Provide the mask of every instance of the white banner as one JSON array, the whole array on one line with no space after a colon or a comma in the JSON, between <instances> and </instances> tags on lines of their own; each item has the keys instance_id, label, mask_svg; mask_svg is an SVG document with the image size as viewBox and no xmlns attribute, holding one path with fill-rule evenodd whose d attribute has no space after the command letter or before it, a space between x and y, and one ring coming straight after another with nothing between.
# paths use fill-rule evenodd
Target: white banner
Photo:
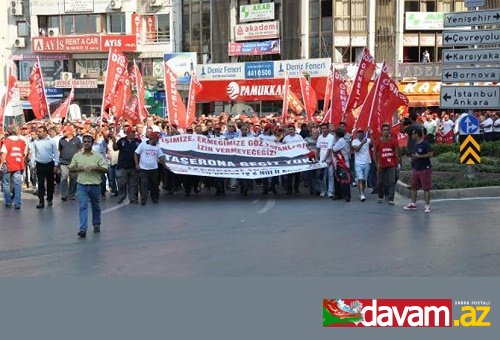
<instances>
[{"instance_id":1,"label":"white banner","mask_svg":"<svg viewBox=\"0 0 500 340\"><path fill-rule=\"evenodd\" d=\"M269 22L263 22L246 24L236 25L235 28L235 41L259 40L270 39L276 39L280 37L279 21L271 21Z\"/></svg>"},{"instance_id":2,"label":"white banner","mask_svg":"<svg viewBox=\"0 0 500 340\"><path fill-rule=\"evenodd\" d=\"M275 10L274 3L270 3L264 3L247 5L243 5L239 7L239 16L240 22L246 22L268 20L275 20Z\"/></svg>"},{"instance_id":3,"label":"white banner","mask_svg":"<svg viewBox=\"0 0 500 340\"><path fill-rule=\"evenodd\" d=\"M245 75L244 70L245 63L221 63L217 64L204 64L196 66L196 73L198 77L202 80L211 80L234 79L245 79Z\"/></svg>"},{"instance_id":4,"label":"white banner","mask_svg":"<svg viewBox=\"0 0 500 340\"><path fill-rule=\"evenodd\" d=\"M286 144L266 142L258 138L245 138L231 139L211 138L201 135L193 135L186 134L162 138L159 144L166 158L166 163L170 170L177 174L230 178L242 178L251 179L272 177L292 173L319 169L327 166L326 163L319 163L314 160L314 155L310 153L305 142L301 142Z\"/></svg>"}]
</instances>

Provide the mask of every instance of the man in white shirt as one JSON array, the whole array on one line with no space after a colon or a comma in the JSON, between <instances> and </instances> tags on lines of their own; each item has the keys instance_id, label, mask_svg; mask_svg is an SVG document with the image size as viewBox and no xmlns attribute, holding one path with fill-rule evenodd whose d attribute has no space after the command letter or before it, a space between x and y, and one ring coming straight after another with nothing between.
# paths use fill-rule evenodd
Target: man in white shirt
<instances>
[{"instance_id":1,"label":"man in white shirt","mask_svg":"<svg viewBox=\"0 0 500 340\"><path fill-rule=\"evenodd\" d=\"M292 195L292 183L293 185L293 189L296 194L300 193L299 189L300 179L300 173L295 173L287 175L287 195ZM295 125L289 124L287 130L288 134L283 138L282 143L284 144L303 141L303 137L296 133Z\"/></svg>"},{"instance_id":2,"label":"man in white shirt","mask_svg":"<svg viewBox=\"0 0 500 340\"><path fill-rule=\"evenodd\" d=\"M487 112L486 113L486 119L482 122L480 124L484 131L484 140L487 141L493 141L494 139L494 135L493 126L494 122L492 118L493 113L489 111Z\"/></svg>"},{"instance_id":3,"label":"man in white shirt","mask_svg":"<svg viewBox=\"0 0 500 340\"><path fill-rule=\"evenodd\" d=\"M149 140L139 145L135 151L134 160L136 168L139 172L139 177L140 183L139 188L141 199L141 204L145 206L148 196L148 192L150 192L153 203L158 203L159 197L159 183L158 162L162 163L166 167L164 155L161 149L157 144L159 137L159 132L151 132L149 135Z\"/></svg>"},{"instance_id":4,"label":"man in white shirt","mask_svg":"<svg viewBox=\"0 0 500 340\"><path fill-rule=\"evenodd\" d=\"M352 149L354 152L355 174L358 186L359 196L361 201L365 201L366 197L365 194L365 190L369 172L370 172L371 159L369 151L371 142L370 138L367 138L364 131L360 128L357 132L357 138L352 141Z\"/></svg>"},{"instance_id":5,"label":"man in white shirt","mask_svg":"<svg viewBox=\"0 0 500 340\"><path fill-rule=\"evenodd\" d=\"M496 112L496 119L494 122L494 126L493 126L495 138L496 141L500 140L500 112Z\"/></svg>"},{"instance_id":6,"label":"man in white shirt","mask_svg":"<svg viewBox=\"0 0 500 340\"><path fill-rule=\"evenodd\" d=\"M321 169L321 179L322 177L321 186L321 191L320 196L323 197L327 194L329 198L332 198L334 194L334 180L333 176L332 155L332 147L334 143L334 137L329 132L329 123L324 123L320 125L321 130L321 134L318 138L316 146L317 148L317 154L316 158L321 162L325 162L329 164L327 168Z\"/></svg>"}]
</instances>

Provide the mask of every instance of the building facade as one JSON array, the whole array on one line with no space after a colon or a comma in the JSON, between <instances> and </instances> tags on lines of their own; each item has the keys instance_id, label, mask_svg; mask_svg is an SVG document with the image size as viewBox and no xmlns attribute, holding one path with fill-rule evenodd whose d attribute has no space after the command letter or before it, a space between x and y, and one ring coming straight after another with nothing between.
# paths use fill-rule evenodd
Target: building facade
<instances>
[{"instance_id":1,"label":"building facade","mask_svg":"<svg viewBox=\"0 0 500 340\"><path fill-rule=\"evenodd\" d=\"M466 11L464 0L213 0L9 0L7 19L0 21L9 24L1 38L0 62L10 57L14 59L18 67L20 86L26 86L33 63L39 58L48 88L70 88L61 80L78 79L83 88L76 88L76 99L85 113L97 113L101 106L103 81L106 72L108 51L111 46L119 47L131 60L137 60L150 91L161 92L163 75L162 62L165 54L181 52L195 52L197 64L320 58L330 58L333 63L356 63L364 47L368 47L378 62L385 61L394 67L394 76L401 81L424 81L439 82L441 69L442 34L444 12ZM500 8L500 0L486 0L483 9ZM161 96L155 96L155 101L161 101ZM184 84L180 90L188 90ZM5 80L3 67L1 77Z\"/></svg>"}]
</instances>

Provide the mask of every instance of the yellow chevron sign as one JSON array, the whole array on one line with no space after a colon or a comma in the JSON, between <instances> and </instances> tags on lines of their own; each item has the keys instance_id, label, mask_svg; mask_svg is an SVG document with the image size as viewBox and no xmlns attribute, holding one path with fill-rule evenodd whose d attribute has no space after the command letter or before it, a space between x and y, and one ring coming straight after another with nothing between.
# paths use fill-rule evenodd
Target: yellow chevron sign
<instances>
[{"instance_id":1,"label":"yellow chevron sign","mask_svg":"<svg viewBox=\"0 0 500 340\"><path fill-rule=\"evenodd\" d=\"M476 164L480 164L481 157L480 156L480 152L481 148L480 144L477 140L477 135L467 135L463 141L461 141L460 148L460 163L470 165Z\"/></svg>"}]
</instances>

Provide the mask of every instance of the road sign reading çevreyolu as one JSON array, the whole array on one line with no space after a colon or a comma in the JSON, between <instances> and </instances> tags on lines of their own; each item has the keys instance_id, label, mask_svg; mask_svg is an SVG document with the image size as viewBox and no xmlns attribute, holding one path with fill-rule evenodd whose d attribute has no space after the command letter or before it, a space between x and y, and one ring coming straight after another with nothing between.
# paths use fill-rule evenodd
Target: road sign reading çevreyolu
<instances>
[{"instance_id":1,"label":"road sign reading \u00e7evreyolu","mask_svg":"<svg viewBox=\"0 0 500 340\"><path fill-rule=\"evenodd\" d=\"M442 82L454 83L455 82L500 82L500 67L489 68L485 67L477 68L443 68L442 73Z\"/></svg>"},{"instance_id":2,"label":"road sign reading \u00e7evreyolu","mask_svg":"<svg viewBox=\"0 0 500 340\"><path fill-rule=\"evenodd\" d=\"M470 12L464 12L446 13L444 19L444 28L455 27L467 26L484 25L491 25L500 24L500 9L493 10L489 10Z\"/></svg>"},{"instance_id":3,"label":"road sign reading \u00e7evreyolu","mask_svg":"<svg viewBox=\"0 0 500 340\"><path fill-rule=\"evenodd\" d=\"M442 62L446 64L461 64L465 63L469 64L486 63L500 63L500 49L458 49L454 50L448 49L442 51Z\"/></svg>"},{"instance_id":4,"label":"road sign reading \u00e7evreyolu","mask_svg":"<svg viewBox=\"0 0 500 340\"><path fill-rule=\"evenodd\" d=\"M440 96L440 107L447 109L500 109L500 86L442 86Z\"/></svg>"},{"instance_id":5,"label":"road sign reading \u00e7evreyolu","mask_svg":"<svg viewBox=\"0 0 500 340\"><path fill-rule=\"evenodd\" d=\"M477 30L455 31L443 31L443 46L460 46L479 45L483 45L500 44L500 30L496 29L492 29L490 30Z\"/></svg>"}]
</instances>

